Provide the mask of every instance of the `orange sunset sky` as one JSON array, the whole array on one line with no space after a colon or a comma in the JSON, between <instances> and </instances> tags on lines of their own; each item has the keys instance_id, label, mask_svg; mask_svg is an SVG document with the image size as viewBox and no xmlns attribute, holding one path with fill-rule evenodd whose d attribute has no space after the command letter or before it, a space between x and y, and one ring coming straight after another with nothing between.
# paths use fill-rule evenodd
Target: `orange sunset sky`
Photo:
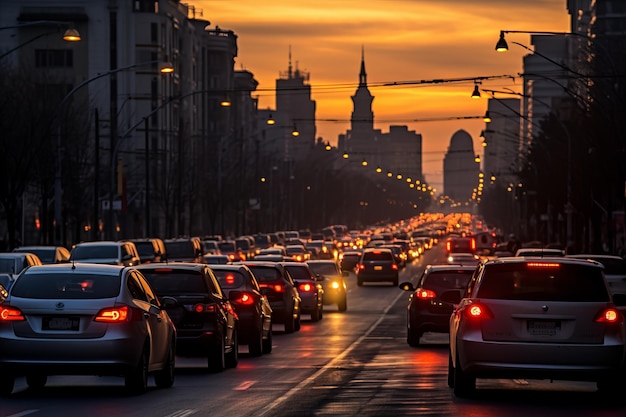
<instances>
[{"instance_id":1,"label":"orange sunset sky","mask_svg":"<svg viewBox=\"0 0 626 417\"><path fill-rule=\"evenodd\" d=\"M565 0L283 0L195 0L188 3L195 7L196 17L210 21L210 26L234 31L238 36L238 53L235 68L251 71L259 83L260 108L275 107L273 88L280 73L287 70L290 46L293 67L309 73L312 97L316 102L317 136L336 145L338 135L349 129L349 120L353 107L351 99L357 86L362 47L364 51L368 84L374 97L374 127L388 133L390 125L405 125L423 136L423 169L426 181L442 192L443 158L453 134L462 128L472 136L476 153L482 155L480 132L485 126L481 119L460 119L469 116L483 116L489 95L483 92L481 99L471 99L475 78L509 75L514 77L482 81L482 88L497 90L511 89L521 91L522 58L528 51L510 42L516 41L530 47L530 34L508 34L509 53L497 53L494 48L501 30L569 32L570 28ZM458 83L418 84L399 86L381 86L385 83L458 78L471 80Z\"/></svg>"}]
</instances>

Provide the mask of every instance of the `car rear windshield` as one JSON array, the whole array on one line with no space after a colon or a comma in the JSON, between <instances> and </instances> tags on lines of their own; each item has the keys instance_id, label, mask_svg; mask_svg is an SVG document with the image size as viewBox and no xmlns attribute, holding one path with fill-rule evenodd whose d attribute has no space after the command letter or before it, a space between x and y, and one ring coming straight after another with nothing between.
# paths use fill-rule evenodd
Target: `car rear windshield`
<instances>
[{"instance_id":1,"label":"car rear windshield","mask_svg":"<svg viewBox=\"0 0 626 417\"><path fill-rule=\"evenodd\" d=\"M13 274L21 271L16 271L16 262L14 258L6 259L4 259L0 258L0 272L3 273L9 273Z\"/></svg>"},{"instance_id":2,"label":"car rear windshield","mask_svg":"<svg viewBox=\"0 0 626 417\"><path fill-rule=\"evenodd\" d=\"M164 295L193 294L204 294L209 293L201 271L181 270L174 270L167 268L162 271L158 270L143 270L141 271L146 278L153 289L159 296Z\"/></svg>"},{"instance_id":3,"label":"car rear windshield","mask_svg":"<svg viewBox=\"0 0 626 417\"><path fill-rule=\"evenodd\" d=\"M252 271L258 282L270 282L279 280L281 277L280 271L274 268L270 267L250 266L249 267Z\"/></svg>"},{"instance_id":4,"label":"car rear windshield","mask_svg":"<svg viewBox=\"0 0 626 417\"><path fill-rule=\"evenodd\" d=\"M241 273L237 271L233 271L213 270L214 273L223 289L231 289L238 288L244 286L245 282L245 278Z\"/></svg>"},{"instance_id":5,"label":"car rear windshield","mask_svg":"<svg viewBox=\"0 0 626 417\"><path fill-rule=\"evenodd\" d=\"M138 253L142 258L148 256L154 256L154 247L152 242L148 241L149 242L134 242L137 249Z\"/></svg>"},{"instance_id":6,"label":"car rear windshield","mask_svg":"<svg viewBox=\"0 0 626 417\"><path fill-rule=\"evenodd\" d=\"M609 301L610 297L600 268L591 266L555 263L545 262L534 262L490 265L485 268L477 294L478 298L543 301L604 302Z\"/></svg>"},{"instance_id":7,"label":"car rear windshield","mask_svg":"<svg viewBox=\"0 0 626 417\"><path fill-rule=\"evenodd\" d=\"M467 284L472 275L473 271L460 271L456 272L452 271L442 271L440 272L432 272L425 276L421 286L427 289L435 288L448 289L463 289L467 287Z\"/></svg>"},{"instance_id":8,"label":"car rear windshield","mask_svg":"<svg viewBox=\"0 0 626 417\"><path fill-rule=\"evenodd\" d=\"M363 261L389 261L393 260L393 255L391 252L381 251L372 251L370 252L365 252L363 255Z\"/></svg>"},{"instance_id":9,"label":"car rear windshield","mask_svg":"<svg viewBox=\"0 0 626 417\"><path fill-rule=\"evenodd\" d=\"M191 258L195 257L195 252L193 244L191 241L168 242L166 240L165 245L167 254L169 258L191 257Z\"/></svg>"},{"instance_id":10,"label":"car rear windshield","mask_svg":"<svg viewBox=\"0 0 626 417\"><path fill-rule=\"evenodd\" d=\"M113 298L119 296L120 286L120 275L103 275L72 273L26 273L16 280L12 287L11 296L15 297L39 299L92 299Z\"/></svg>"},{"instance_id":11,"label":"car rear windshield","mask_svg":"<svg viewBox=\"0 0 626 417\"><path fill-rule=\"evenodd\" d=\"M100 258L105 259L112 258L114 259L118 257L118 246L114 245L90 245L88 246L77 246L73 249L71 253L71 257L73 260L90 259L95 259Z\"/></svg>"},{"instance_id":12,"label":"car rear windshield","mask_svg":"<svg viewBox=\"0 0 626 417\"><path fill-rule=\"evenodd\" d=\"M309 265L314 274L323 275L325 276L340 275L338 268L335 263L311 263Z\"/></svg>"},{"instance_id":13,"label":"car rear windshield","mask_svg":"<svg viewBox=\"0 0 626 417\"><path fill-rule=\"evenodd\" d=\"M287 266L286 268L291 276L293 280L311 280L312 278L310 272L305 267L301 267Z\"/></svg>"}]
</instances>

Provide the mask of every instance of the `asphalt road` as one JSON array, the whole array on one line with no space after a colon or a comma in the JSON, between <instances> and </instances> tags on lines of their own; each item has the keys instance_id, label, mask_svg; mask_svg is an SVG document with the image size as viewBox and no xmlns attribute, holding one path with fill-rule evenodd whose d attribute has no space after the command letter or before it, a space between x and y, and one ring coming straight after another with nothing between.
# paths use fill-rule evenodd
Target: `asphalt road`
<instances>
[{"instance_id":1,"label":"asphalt road","mask_svg":"<svg viewBox=\"0 0 626 417\"><path fill-rule=\"evenodd\" d=\"M426 334L419 348L410 348L406 342L406 301L409 294L389 284L365 284L362 288L357 285L353 275L348 280L348 311L339 313L333 306L326 309L322 320L313 324L305 315L300 332L282 335L282 326L275 324L273 353L258 358L248 357L243 346L238 367L216 374L207 373L204 359L177 358L176 382L171 389L157 389L152 382L147 393L140 396L127 396L124 391L122 378L100 377L51 377L42 391L30 391L22 379L18 379L12 397L0 399L0 416L86 416L90 417L133 416L175 417L198 416L253 416L257 417L314 416L437 416L526 417L530 415L616 417L626 415L625 403L609 404L595 391L595 383L510 380L478 381L478 394L472 399L456 399L446 384L448 355L447 335ZM416 279L426 263L443 262L443 250L440 245L403 270L399 281Z\"/></svg>"}]
</instances>

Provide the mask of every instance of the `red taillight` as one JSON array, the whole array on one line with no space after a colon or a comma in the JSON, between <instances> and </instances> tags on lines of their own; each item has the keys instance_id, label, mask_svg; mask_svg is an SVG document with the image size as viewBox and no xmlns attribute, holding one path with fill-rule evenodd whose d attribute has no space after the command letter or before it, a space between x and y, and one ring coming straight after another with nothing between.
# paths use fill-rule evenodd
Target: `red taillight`
<instances>
[{"instance_id":1,"label":"red taillight","mask_svg":"<svg viewBox=\"0 0 626 417\"><path fill-rule=\"evenodd\" d=\"M446 250L447 252L451 252L452 248L452 242L448 241L446 243Z\"/></svg>"},{"instance_id":2,"label":"red taillight","mask_svg":"<svg viewBox=\"0 0 626 417\"><path fill-rule=\"evenodd\" d=\"M236 303L244 305L250 305L254 303L254 299L250 294L244 293L243 293L239 299L235 300Z\"/></svg>"},{"instance_id":3,"label":"red taillight","mask_svg":"<svg viewBox=\"0 0 626 417\"><path fill-rule=\"evenodd\" d=\"M213 313L217 310L215 304L197 304L193 306L193 311L197 313L205 313L205 312L209 313Z\"/></svg>"},{"instance_id":4,"label":"red taillight","mask_svg":"<svg viewBox=\"0 0 626 417\"><path fill-rule=\"evenodd\" d=\"M476 242L474 238L471 238L470 241L470 247L472 251L472 252L476 250Z\"/></svg>"},{"instance_id":5,"label":"red taillight","mask_svg":"<svg viewBox=\"0 0 626 417\"><path fill-rule=\"evenodd\" d=\"M464 310L467 317L471 319L484 319L493 318L492 314L486 306L477 303L466 306Z\"/></svg>"},{"instance_id":6,"label":"red taillight","mask_svg":"<svg viewBox=\"0 0 626 417\"><path fill-rule=\"evenodd\" d=\"M228 257L231 261L234 261L235 259L235 255L233 254L229 254Z\"/></svg>"},{"instance_id":7,"label":"red taillight","mask_svg":"<svg viewBox=\"0 0 626 417\"><path fill-rule=\"evenodd\" d=\"M398 270L398 265L395 263L394 262L391 266L393 270Z\"/></svg>"},{"instance_id":8,"label":"red taillight","mask_svg":"<svg viewBox=\"0 0 626 417\"><path fill-rule=\"evenodd\" d=\"M273 286L274 291L278 293L280 293L284 292L285 289L283 285L277 284Z\"/></svg>"},{"instance_id":9,"label":"red taillight","mask_svg":"<svg viewBox=\"0 0 626 417\"><path fill-rule=\"evenodd\" d=\"M116 307L107 308L100 310L94 319L94 321L100 322L111 323L117 323L130 321L133 317L133 313L131 308L127 306L122 306Z\"/></svg>"},{"instance_id":10,"label":"red taillight","mask_svg":"<svg viewBox=\"0 0 626 417\"><path fill-rule=\"evenodd\" d=\"M234 274L226 274L225 279L226 284L231 285L233 285L235 282L235 278Z\"/></svg>"},{"instance_id":11,"label":"red taillight","mask_svg":"<svg viewBox=\"0 0 626 417\"><path fill-rule=\"evenodd\" d=\"M623 320L623 316L620 311L614 308L606 308L598 313L594 321L600 323L610 323L608 324L617 323L621 323Z\"/></svg>"},{"instance_id":12,"label":"red taillight","mask_svg":"<svg viewBox=\"0 0 626 417\"><path fill-rule=\"evenodd\" d=\"M358 264L357 267L357 269L362 270L366 269L365 268L365 265L363 264Z\"/></svg>"},{"instance_id":13,"label":"red taillight","mask_svg":"<svg viewBox=\"0 0 626 417\"><path fill-rule=\"evenodd\" d=\"M418 299L427 300L436 298L436 294L434 291L425 289L416 289L415 294Z\"/></svg>"},{"instance_id":14,"label":"red taillight","mask_svg":"<svg viewBox=\"0 0 626 417\"><path fill-rule=\"evenodd\" d=\"M309 292L313 291L314 287L312 284L309 283L299 284L299 290L303 291L304 292Z\"/></svg>"},{"instance_id":15,"label":"red taillight","mask_svg":"<svg viewBox=\"0 0 626 417\"><path fill-rule=\"evenodd\" d=\"M24 321L25 319L24 315L19 309L8 306L0 308L0 321Z\"/></svg>"}]
</instances>

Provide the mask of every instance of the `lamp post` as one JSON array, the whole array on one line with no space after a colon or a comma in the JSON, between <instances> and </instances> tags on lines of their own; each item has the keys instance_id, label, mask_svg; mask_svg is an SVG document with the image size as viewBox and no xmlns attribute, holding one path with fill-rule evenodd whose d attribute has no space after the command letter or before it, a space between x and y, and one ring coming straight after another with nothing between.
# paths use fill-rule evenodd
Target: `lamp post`
<instances>
[{"instance_id":1,"label":"lamp post","mask_svg":"<svg viewBox=\"0 0 626 417\"><path fill-rule=\"evenodd\" d=\"M0 27L0 30L16 29L34 26L56 26L56 30L49 31L39 34L28 40L0 54L0 60L27 45L41 38L60 32L60 29L66 28L63 34L62 39L67 42L77 42L81 40L80 33L70 24L66 22L41 20L39 21L34 21L12 26Z\"/></svg>"}]
</instances>

